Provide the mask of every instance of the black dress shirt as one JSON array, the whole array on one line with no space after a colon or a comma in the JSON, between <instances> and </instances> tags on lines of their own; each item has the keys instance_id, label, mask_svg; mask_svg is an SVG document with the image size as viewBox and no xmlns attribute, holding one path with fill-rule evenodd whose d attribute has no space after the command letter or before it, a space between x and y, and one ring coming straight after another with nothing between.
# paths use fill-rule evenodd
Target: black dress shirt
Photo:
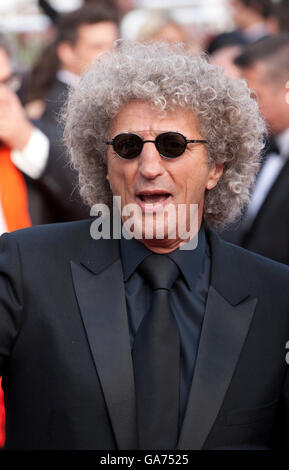
<instances>
[{"instance_id":1,"label":"black dress shirt","mask_svg":"<svg viewBox=\"0 0 289 470\"><path fill-rule=\"evenodd\" d=\"M185 411L195 364L200 336L205 310L210 280L210 251L203 225L198 233L198 246L192 250L176 250L168 254L178 266L181 274L170 291L171 308L179 327L181 346L180 406L179 429L182 423ZM136 239L127 240L123 236L120 241L121 255L124 275L126 299L131 344L131 348L139 326L150 305L151 297L151 289L136 270L140 263L152 252Z\"/></svg>"}]
</instances>

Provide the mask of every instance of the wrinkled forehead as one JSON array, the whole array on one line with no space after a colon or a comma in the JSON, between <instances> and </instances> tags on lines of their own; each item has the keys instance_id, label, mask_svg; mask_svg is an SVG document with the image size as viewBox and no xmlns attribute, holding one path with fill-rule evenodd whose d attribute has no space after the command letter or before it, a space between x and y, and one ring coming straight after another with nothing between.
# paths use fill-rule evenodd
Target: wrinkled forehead
<instances>
[{"instance_id":1,"label":"wrinkled forehead","mask_svg":"<svg viewBox=\"0 0 289 470\"><path fill-rule=\"evenodd\" d=\"M164 109L160 108L155 104L148 101L139 100L135 100L129 102L123 106L121 108L111 121L110 126L110 135L123 132L137 132L146 133L148 132L154 134L158 132L169 131L173 131L182 133L186 135L197 133L197 120L192 110L177 106L173 108L168 107Z\"/></svg>"}]
</instances>

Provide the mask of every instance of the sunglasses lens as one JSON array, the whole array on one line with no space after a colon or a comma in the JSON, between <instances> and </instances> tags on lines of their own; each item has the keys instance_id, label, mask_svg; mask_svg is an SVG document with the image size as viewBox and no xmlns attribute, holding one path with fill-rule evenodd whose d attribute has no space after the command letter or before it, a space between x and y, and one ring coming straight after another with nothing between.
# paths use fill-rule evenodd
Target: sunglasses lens
<instances>
[{"instance_id":1,"label":"sunglasses lens","mask_svg":"<svg viewBox=\"0 0 289 470\"><path fill-rule=\"evenodd\" d=\"M185 137L181 134L174 132L166 132L168 133L163 133L159 135L156 139L156 145L158 150L161 155L167 158L175 158L183 154L186 148L186 141Z\"/></svg>"},{"instance_id":2,"label":"sunglasses lens","mask_svg":"<svg viewBox=\"0 0 289 470\"><path fill-rule=\"evenodd\" d=\"M142 139L138 135L134 134L120 134L114 138L113 143L113 147L115 152L121 157L127 159L132 159L137 157L141 153L143 144Z\"/></svg>"}]
</instances>

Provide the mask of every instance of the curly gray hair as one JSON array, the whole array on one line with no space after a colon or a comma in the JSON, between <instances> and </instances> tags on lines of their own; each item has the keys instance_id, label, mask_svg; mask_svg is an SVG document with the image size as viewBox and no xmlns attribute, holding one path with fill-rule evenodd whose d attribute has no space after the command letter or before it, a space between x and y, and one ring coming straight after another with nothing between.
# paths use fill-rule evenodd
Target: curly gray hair
<instances>
[{"instance_id":1,"label":"curly gray hair","mask_svg":"<svg viewBox=\"0 0 289 470\"><path fill-rule=\"evenodd\" d=\"M144 44L123 40L118 40L111 51L99 57L82 77L79 85L75 90L71 91L64 114L65 125L64 138L70 153L72 163L79 174L80 193L85 202L90 206L100 202L112 206L112 194L106 178L107 169L106 164L107 147L105 143L109 135L110 123L124 105L133 100L143 100L151 102L157 110L163 111L177 107L181 107L192 110L197 118L200 132L207 141L208 157L208 164L220 163L224 164L223 174L216 186L205 194L204 219L208 227L222 227L235 219L249 201L250 190L254 182L259 165L259 158L263 145L265 125L259 114L257 102L253 99L245 81L225 76L222 69L209 64L204 54L198 55L189 52L180 44L173 47L163 43Z\"/></svg>"}]
</instances>

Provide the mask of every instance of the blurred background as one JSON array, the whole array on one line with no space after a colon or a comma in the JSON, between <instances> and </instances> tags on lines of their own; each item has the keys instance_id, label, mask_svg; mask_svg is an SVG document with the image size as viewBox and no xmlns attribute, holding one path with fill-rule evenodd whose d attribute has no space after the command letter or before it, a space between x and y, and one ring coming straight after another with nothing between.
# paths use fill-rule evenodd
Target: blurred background
<instances>
[{"instance_id":1,"label":"blurred background","mask_svg":"<svg viewBox=\"0 0 289 470\"><path fill-rule=\"evenodd\" d=\"M221 67L232 77L245 79L259 103L261 113L267 123L268 132L260 169L252 195L252 203L234 227L222 233L226 239L283 263L289 264L289 41L289 0L56 0L0 0L0 233L38 224L71 221L89 217L88 208L83 205L78 193L77 176L69 164L62 140L62 126L59 116L69 89L77 84L82 73L98 55L109 49L116 38L125 38L141 41L156 41L181 42L193 52L206 52L211 63ZM0 387L0 448L5 442L3 399Z\"/></svg>"},{"instance_id":2,"label":"blurred background","mask_svg":"<svg viewBox=\"0 0 289 470\"><path fill-rule=\"evenodd\" d=\"M196 46L204 46L209 39L218 32L232 30L235 24L230 0L180 0L116 0L111 2L103 0L102 3L110 4L117 9L120 21L120 37L136 39L139 34L152 34L161 29L161 22L165 23L166 18L174 24L175 32L171 26L171 34L186 35L188 40ZM55 24L53 14L53 10L60 14L75 10L85 3L100 3L101 0L89 0L85 2L81 0L47 0L46 13L40 5L46 3L35 0L0 0L0 30L9 40L13 49L14 57L22 71L26 70L30 67L41 52L42 47L53 38ZM50 18L47 14L49 6L51 6Z\"/></svg>"},{"instance_id":3,"label":"blurred background","mask_svg":"<svg viewBox=\"0 0 289 470\"><path fill-rule=\"evenodd\" d=\"M180 39L185 37L195 47L205 47L213 36L221 32L228 32L240 27L243 20L240 15L249 13L239 11L231 0L160 0L85 0L49 0L43 2L36 0L0 0L0 30L8 38L13 48L14 58L22 71L27 70L33 63L41 52L42 47L51 40L55 31L56 15L69 12L77 9L85 3L104 3L117 10L120 23L120 37L135 39L142 37L155 37L159 34L170 35ZM269 2L260 2L266 4L265 11L270 30L280 28L279 22L280 18L285 22L279 11L281 2L285 6L287 0L273 1ZM249 24L252 19L247 18Z\"/></svg>"},{"instance_id":4,"label":"blurred background","mask_svg":"<svg viewBox=\"0 0 289 470\"><path fill-rule=\"evenodd\" d=\"M147 23L151 23L151 29L160 29L160 17L170 16L179 28L181 33L183 28L191 41L198 44L203 44L210 36L218 32L232 29L234 24L230 7L228 0L207 0L206 2L199 0L117 0L113 2L102 2L106 3L114 3L118 11L120 20L120 37L136 39ZM40 6L38 0L0 0L0 31L6 35L13 46L14 56L22 70L28 69L39 54L43 46L53 37L54 23ZM48 4L59 13L65 13L79 8L84 2L80 0L49 0ZM99 3L99 0L91 1L86 3ZM153 16L155 20L153 25Z\"/></svg>"}]
</instances>

